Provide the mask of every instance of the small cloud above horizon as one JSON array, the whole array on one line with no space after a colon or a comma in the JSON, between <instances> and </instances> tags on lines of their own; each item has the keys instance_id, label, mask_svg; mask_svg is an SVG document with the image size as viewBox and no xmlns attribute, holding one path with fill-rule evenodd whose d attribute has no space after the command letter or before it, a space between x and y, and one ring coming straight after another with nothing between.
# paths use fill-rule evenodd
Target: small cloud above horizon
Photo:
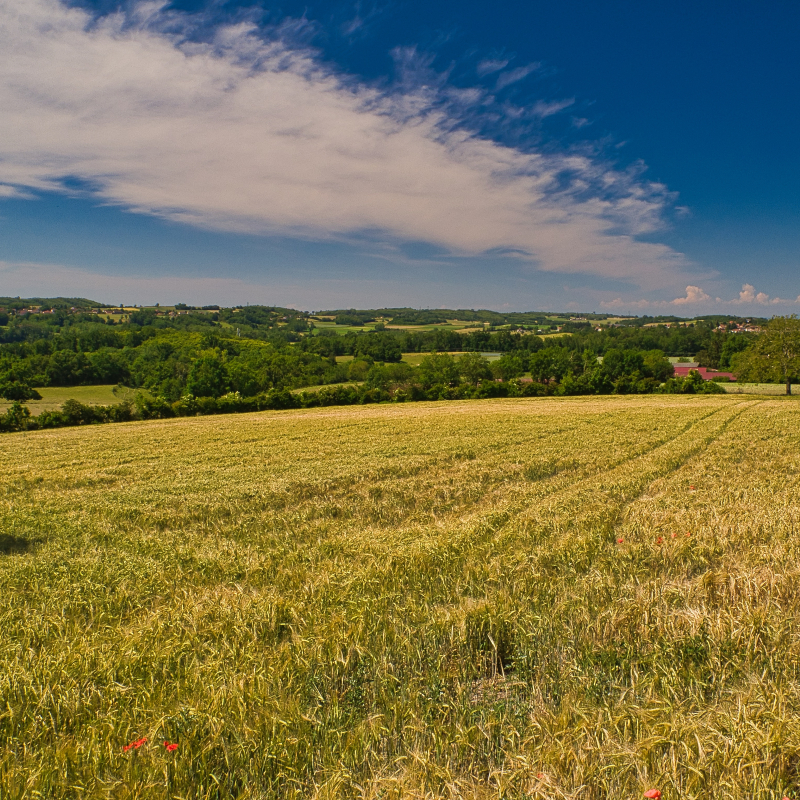
<instances>
[{"instance_id":1,"label":"small cloud above horizon","mask_svg":"<svg viewBox=\"0 0 800 800\"><path fill-rule=\"evenodd\" d=\"M713 309L722 310L726 307L747 306L785 306L800 305L800 294L794 299L772 297L764 292L757 292L752 284L744 283L737 297L726 300L720 297L713 298L699 286L687 285L685 291L685 295L669 301L661 301L644 299L628 300L618 297L608 301L601 301L600 306L607 309L665 309L671 307L700 306L704 309Z\"/></svg>"},{"instance_id":2,"label":"small cloud above horizon","mask_svg":"<svg viewBox=\"0 0 800 800\"><path fill-rule=\"evenodd\" d=\"M686 288L686 296L677 298L676 298L670 302L674 305L682 305L700 303L705 302L711 299L709 295L698 286L688 285Z\"/></svg>"}]
</instances>

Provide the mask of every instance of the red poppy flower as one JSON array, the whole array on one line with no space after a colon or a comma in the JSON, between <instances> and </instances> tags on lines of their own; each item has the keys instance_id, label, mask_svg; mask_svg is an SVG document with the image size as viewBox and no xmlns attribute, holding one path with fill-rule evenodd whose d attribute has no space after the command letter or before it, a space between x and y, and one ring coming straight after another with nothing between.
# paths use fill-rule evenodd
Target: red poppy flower
<instances>
[{"instance_id":1,"label":"red poppy flower","mask_svg":"<svg viewBox=\"0 0 800 800\"><path fill-rule=\"evenodd\" d=\"M624 542L624 538L621 537L617 539L617 543L621 543L620 544Z\"/></svg>"},{"instance_id":2,"label":"red poppy flower","mask_svg":"<svg viewBox=\"0 0 800 800\"><path fill-rule=\"evenodd\" d=\"M126 752L133 748L134 749L138 749L147 742L147 737L143 737L123 747L123 752Z\"/></svg>"},{"instance_id":3,"label":"red poppy flower","mask_svg":"<svg viewBox=\"0 0 800 800\"><path fill-rule=\"evenodd\" d=\"M169 752L171 752L175 751L178 747L178 743L169 743L168 741L164 741L164 745L165 749Z\"/></svg>"},{"instance_id":4,"label":"red poppy flower","mask_svg":"<svg viewBox=\"0 0 800 800\"><path fill-rule=\"evenodd\" d=\"M686 537L690 537L691 536L691 532L686 532Z\"/></svg>"},{"instance_id":5,"label":"red poppy flower","mask_svg":"<svg viewBox=\"0 0 800 800\"><path fill-rule=\"evenodd\" d=\"M659 544L663 543L663 537L659 536L656 541L657 544Z\"/></svg>"},{"instance_id":6,"label":"red poppy flower","mask_svg":"<svg viewBox=\"0 0 800 800\"><path fill-rule=\"evenodd\" d=\"M671 536L672 539L676 538L677 533L672 533Z\"/></svg>"},{"instance_id":7,"label":"red poppy flower","mask_svg":"<svg viewBox=\"0 0 800 800\"><path fill-rule=\"evenodd\" d=\"M651 789L643 793L644 797L653 800L660 800L661 796L662 796L661 792L657 789Z\"/></svg>"},{"instance_id":8,"label":"red poppy flower","mask_svg":"<svg viewBox=\"0 0 800 800\"><path fill-rule=\"evenodd\" d=\"M695 486L690 484L689 489L693 491L695 490Z\"/></svg>"},{"instance_id":9,"label":"red poppy flower","mask_svg":"<svg viewBox=\"0 0 800 800\"><path fill-rule=\"evenodd\" d=\"M545 777L543 773L539 772L541 773L537 773L537 779L541 780Z\"/></svg>"}]
</instances>

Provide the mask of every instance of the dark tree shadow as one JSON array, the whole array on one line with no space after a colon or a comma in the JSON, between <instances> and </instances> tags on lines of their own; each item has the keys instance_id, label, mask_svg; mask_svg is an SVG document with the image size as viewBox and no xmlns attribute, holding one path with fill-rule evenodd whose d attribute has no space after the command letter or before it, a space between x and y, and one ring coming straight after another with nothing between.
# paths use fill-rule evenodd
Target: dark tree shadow
<instances>
[{"instance_id":1,"label":"dark tree shadow","mask_svg":"<svg viewBox=\"0 0 800 800\"><path fill-rule=\"evenodd\" d=\"M21 554L29 552L34 546L42 541L41 539L30 539L23 537L4 533L0 533L0 555L4 555Z\"/></svg>"}]
</instances>

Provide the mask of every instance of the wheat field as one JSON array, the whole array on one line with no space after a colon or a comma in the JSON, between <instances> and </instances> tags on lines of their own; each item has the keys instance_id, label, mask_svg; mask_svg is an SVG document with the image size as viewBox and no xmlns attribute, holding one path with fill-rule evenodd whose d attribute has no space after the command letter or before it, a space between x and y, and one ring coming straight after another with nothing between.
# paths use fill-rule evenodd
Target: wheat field
<instances>
[{"instance_id":1,"label":"wheat field","mask_svg":"<svg viewBox=\"0 0 800 800\"><path fill-rule=\"evenodd\" d=\"M180 419L10 434L0 437L0 798L462 798L635 798L656 787L664 798L800 798L800 530L800 404L797 399L719 395L532 399L391 405Z\"/></svg>"}]
</instances>

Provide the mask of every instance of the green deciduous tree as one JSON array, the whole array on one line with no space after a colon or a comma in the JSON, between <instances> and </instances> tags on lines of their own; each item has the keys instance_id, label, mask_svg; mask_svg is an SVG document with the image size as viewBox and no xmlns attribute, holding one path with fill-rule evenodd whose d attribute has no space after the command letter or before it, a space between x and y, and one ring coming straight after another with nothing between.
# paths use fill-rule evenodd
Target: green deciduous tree
<instances>
[{"instance_id":1,"label":"green deciduous tree","mask_svg":"<svg viewBox=\"0 0 800 800\"><path fill-rule=\"evenodd\" d=\"M800 319L794 314L789 316L779 316L773 317L768 324L766 331L760 336L756 346L756 353L769 365L768 369L778 379L785 383L787 396L791 394L791 382L800 378Z\"/></svg>"},{"instance_id":2,"label":"green deciduous tree","mask_svg":"<svg viewBox=\"0 0 800 800\"><path fill-rule=\"evenodd\" d=\"M460 375L465 382L476 386L482 380L491 379L492 375L489 364L485 357L475 351L464 355L458 360L458 370Z\"/></svg>"},{"instance_id":3,"label":"green deciduous tree","mask_svg":"<svg viewBox=\"0 0 800 800\"><path fill-rule=\"evenodd\" d=\"M529 368L533 380L542 383L547 383L551 381L560 381L571 368L571 353L562 347L548 347L537 352L529 359Z\"/></svg>"},{"instance_id":4,"label":"green deciduous tree","mask_svg":"<svg viewBox=\"0 0 800 800\"><path fill-rule=\"evenodd\" d=\"M413 368L404 362L381 365L377 364L373 365L369 370L366 377L366 383L369 388L374 388L386 390L395 387L408 383L413 378Z\"/></svg>"},{"instance_id":5,"label":"green deciduous tree","mask_svg":"<svg viewBox=\"0 0 800 800\"><path fill-rule=\"evenodd\" d=\"M517 351L505 354L491 365L492 373L504 380L510 380L521 376L527 371L528 361L525 351Z\"/></svg>"},{"instance_id":6,"label":"green deciduous tree","mask_svg":"<svg viewBox=\"0 0 800 800\"><path fill-rule=\"evenodd\" d=\"M416 376L420 384L426 388L436 385L449 386L458 383L459 377L459 371L458 364L452 356L446 353L433 353L423 358L416 372Z\"/></svg>"},{"instance_id":7,"label":"green deciduous tree","mask_svg":"<svg viewBox=\"0 0 800 800\"><path fill-rule=\"evenodd\" d=\"M228 385L228 376L224 361L218 353L208 352L194 361L188 375L186 387L188 392L197 397L219 397L227 391Z\"/></svg>"},{"instance_id":8,"label":"green deciduous tree","mask_svg":"<svg viewBox=\"0 0 800 800\"><path fill-rule=\"evenodd\" d=\"M4 414L0 414L0 431L16 431L25 430L28 424L28 421L31 415L29 409L18 401L14 401L8 410Z\"/></svg>"},{"instance_id":9,"label":"green deciduous tree","mask_svg":"<svg viewBox=\"0 0 800 800\"><path fill-rule=\"evenodd\" d=\"M16 381L0 383L0 397L12 401L23 401L35 399L41 399L41 396L37 390L32 388L27 383Z\"/></svg>"}]
</instances>

